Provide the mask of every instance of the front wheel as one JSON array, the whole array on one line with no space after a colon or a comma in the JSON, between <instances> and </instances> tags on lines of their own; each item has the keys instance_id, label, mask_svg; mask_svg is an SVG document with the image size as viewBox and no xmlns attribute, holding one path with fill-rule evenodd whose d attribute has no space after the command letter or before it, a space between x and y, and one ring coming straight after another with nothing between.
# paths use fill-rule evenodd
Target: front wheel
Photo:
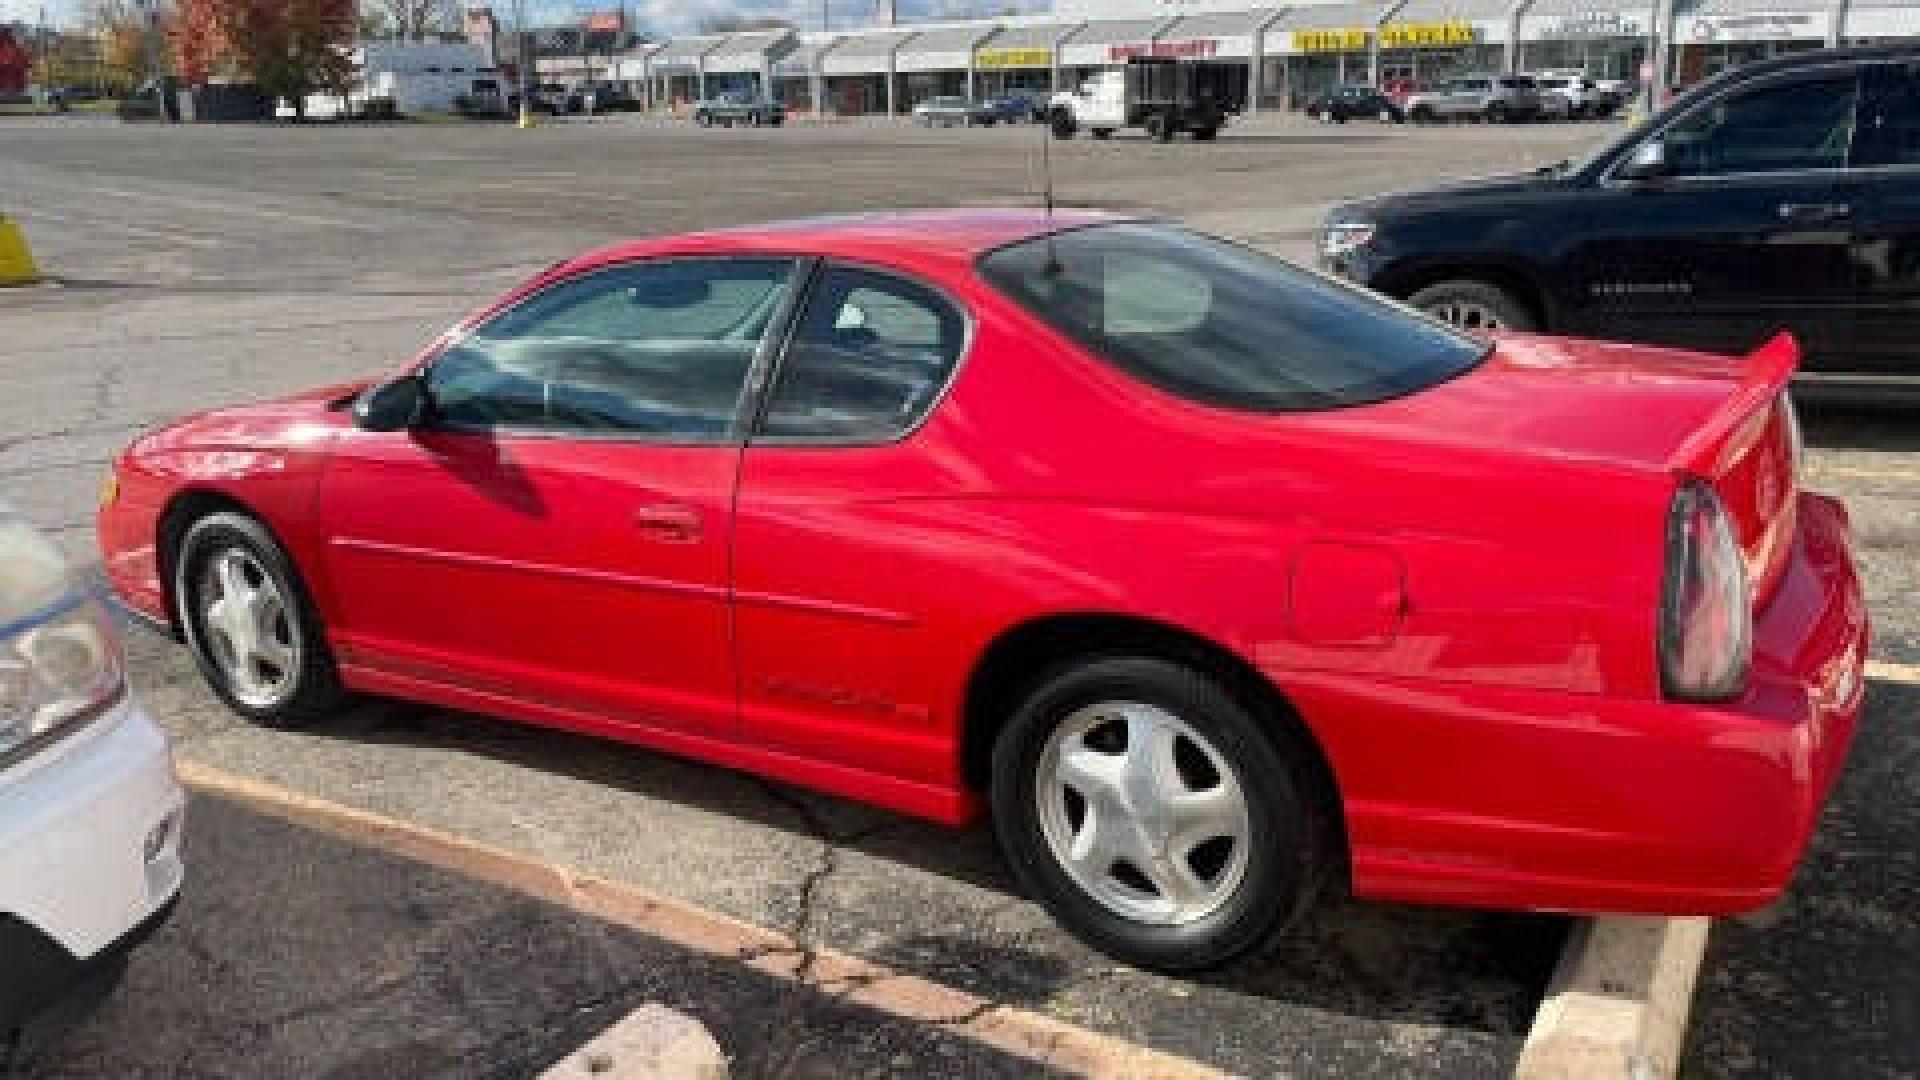
<instances>
[{"instance_id":1,"label":"front wheel","mask_svg":"<svg viewBox=\"0 0 1920 1080\"><path fill-rule=\"evenodd\" d=\"M1049 122L1050 132L1053 138L1063 140L1072 139L1077 132L1078 126L1070 112L1064 108L1054 110L1051 114Z\"/></svg>"},{"instance_id":2,"label":"front wheel","mask_svg":"<svg viewBox=\"0 0 1920 1080\"><path fill-rule=\"evenodd\" d=\"M1216 139L1219 134L1220 128L1212 126L1193 128L1192 135L1196 141L1211 141Z\"/></svg>"},{"instance_id":3,"label":"front wheel","mask_svg":"<svg viewBox=\"0 0 1920 1080\"><path fill-rule=\"evenodd\" d=\"M1327 808L1319 805L1305 763L1214 680L1186 666L1149 656L1111 656L1063 669L1038 685L1013 717L995 747L992 798L998 836L1016 877L1068 929L1123 962L1163 972L1213 968L1273 938L1311 905L1327 864Z\"/></svg>"},{"instance_id":4,"label":"front wheel","mask_svg":"<svg viewBox=\"0 0 1920 1080\"><path fill-rule=\"evenodd\" d=\"M1407 299L1410 305L1456 327L1470 331L1489 332L1500 331L1531 332L1541 329L1540 322L1526 304L1506 289L1488 282L1468 279L1456 279L1439 282L1416 291Z\"/></svg>"},{"instance_id":5,"label":"front wheel","mask_svg":"<svg viewBox=\"0 0 1920 1080\"><path fill-rule=\"evenodd\" d=\"M1436 122L1437 116L1429 106L1417 106L1409 113L1409 118L1413 124L1420 126L1427 126Z\"/></svg>"},{"instance_id":6,"label":"front wheel","mask_svg":"<svg viewBox=\"0 0 1920 1080\"><path fill-rule=\"evenodd\" d=\"M232 709L261 726L287 728L306 726L337 709L346 699L317 614L294 565L266 528L253 518L233 513L215 513L195 521L181 540L172 586L178 623L208 684Z\"/></svg>"}]
</instances>

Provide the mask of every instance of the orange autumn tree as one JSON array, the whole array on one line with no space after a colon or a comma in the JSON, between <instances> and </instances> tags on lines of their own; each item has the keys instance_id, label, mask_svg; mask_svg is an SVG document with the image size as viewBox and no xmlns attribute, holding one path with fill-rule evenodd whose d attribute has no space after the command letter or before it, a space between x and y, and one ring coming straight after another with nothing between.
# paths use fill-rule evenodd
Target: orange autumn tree
<instances>
[{"instance_id":1,"label":"orange autumn tree","mask_svg":"<svg viewBox=\"0 0 1920 1080\"><path fill-rule=\"evenodd\" d=\"M357 29L355 0L180 0L172 32L180 74L196 86L219 74L252 82L269 96L288 98L298 110L308 94L320 89L341 90L351 73L346 51Z\"/></svg>"}]
</instances>

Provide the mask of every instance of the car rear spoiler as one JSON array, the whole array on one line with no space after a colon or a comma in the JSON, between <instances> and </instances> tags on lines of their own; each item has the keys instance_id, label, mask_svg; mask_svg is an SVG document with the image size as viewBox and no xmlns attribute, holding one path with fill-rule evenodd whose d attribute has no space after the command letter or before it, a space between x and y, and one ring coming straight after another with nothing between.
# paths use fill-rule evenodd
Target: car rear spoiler
<instances>
[{"instance_id":1,"label":"car rear spoiler","mask_svg":"<svg viewBox=\"0 0 1920 1080\"><path fill-rule=\"evenodd\" d=\"M1784 391L1801 363L1801 350L1793 334L1784 330L1748 355L1739 381L1721 405L1679 447L1667 464L1675 471L1712 480L1725 472L1749 443L1748 434L1766 419L1771 403Z\"/></svg>"}]
</instances>

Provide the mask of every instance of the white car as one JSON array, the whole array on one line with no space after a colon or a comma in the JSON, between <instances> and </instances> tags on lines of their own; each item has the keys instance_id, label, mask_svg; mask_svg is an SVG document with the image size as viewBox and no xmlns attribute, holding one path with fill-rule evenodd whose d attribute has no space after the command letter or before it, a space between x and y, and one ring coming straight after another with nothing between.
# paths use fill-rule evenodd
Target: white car
<instances>
[{"instance_id":1,"label":"white car","mask_svg":"<svg viewBox=\"0 0 1920 1080\"><path fill-rule=\"evenodd\" d=\"M38 533L0 503L0 1075L38 1051L114 989L129 952L164 922L174 905L184 873L179 851L185 796L176 779L166 736L128 692L118 627L97 591L71 572L62 556Z\"/></svg>"}]
</instances>

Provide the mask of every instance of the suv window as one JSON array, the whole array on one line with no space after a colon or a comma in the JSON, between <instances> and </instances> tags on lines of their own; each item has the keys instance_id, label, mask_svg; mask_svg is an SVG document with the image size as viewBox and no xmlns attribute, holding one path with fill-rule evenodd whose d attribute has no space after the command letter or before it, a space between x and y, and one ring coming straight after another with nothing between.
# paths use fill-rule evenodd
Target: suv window
<instances>
[{"instance_id":1,"label":"suv window","mask_svg":"<svg viewBox=\"0 0 1920 1080\"><path fill-rule=\"evenodd\" d=\"M1867 165L1920 165L1920 64L1882 68L1873 73L1875 88L1874 103L1863 120L1855 156L1856 163Z\"/></svg>"},{"instance_id":2,"label":"suv window","mask_svg":"<svg viewBox=\"0 0 1920 1080\"><path fill-rule=\"evenodd\" d=\"M1851 72L1761 86L1707 101L1666 129L1662 136L1670 174L1677 176L1845 168L1853 135L1859 77Z\"/></svg>"},{"instance_id":3,"label":"suv window","mask_svg":"<svg viewBox=\"0 0 1920 1080\"><path fill-rule=\"evenodd\" d=\"M1505 77L1498 80L1500 86L1507 89L1525 90L1534 88L1535 80L1525 77Z\"/></svg>"},{"instance_id":4,"label":"suv window","mask_svg":"<svg viewBox=\"0 0 1920 1080\"><path fill-rule=\"evenodd\" d=\"M914 428L936 400L960 359L966 336L966 320L954 303L929 287L885 273L835 265L824 272L809 296L806 310L781 365L760 430L764 436L855 443L887 442Z\"/></svg>"},{"instance_id":5,"label":"suv window","mask_svg":"<svg viewBox=\"0 0 1920 1080\"><path fill-rule=\"evenodd\" d=\"M676 442L718 442L730 438L747 375L767 329L792 286L794 262L782 259L687 259L635 264L588 274L540 292L481 326L441 354L426 373L436 422L465 430L507 427L565 432L616 433Z\"/></svg>"},{"instance_id":6,"label":"suv window","mask_svg":"<svg viewBox=\"0 0 1920 1080\"><path fill-rule=\"evenodd\" d=\"M1485 79L1463 80L1461 84L1463 89L1473 92L1485 92L1491 90L1493 81Z\"/></svg>"},{"instance_id":7,"label":"suv window","mask_svg":"<svg viewBox=\"0 0 1920 1080\"><path fill-rule=\"evenodd\" d=\"M1404 395L1452 378L1478 364L1488 346L1354 287L1345 286L1262 253L1172 225L1116 224L1090 227L1021 242L985 256L980 267L989 282L1070 338L1137 378L1177 395L1208 404L1257 411L1308 411L1364 404Z\"/></svg>"}]
</instances>

